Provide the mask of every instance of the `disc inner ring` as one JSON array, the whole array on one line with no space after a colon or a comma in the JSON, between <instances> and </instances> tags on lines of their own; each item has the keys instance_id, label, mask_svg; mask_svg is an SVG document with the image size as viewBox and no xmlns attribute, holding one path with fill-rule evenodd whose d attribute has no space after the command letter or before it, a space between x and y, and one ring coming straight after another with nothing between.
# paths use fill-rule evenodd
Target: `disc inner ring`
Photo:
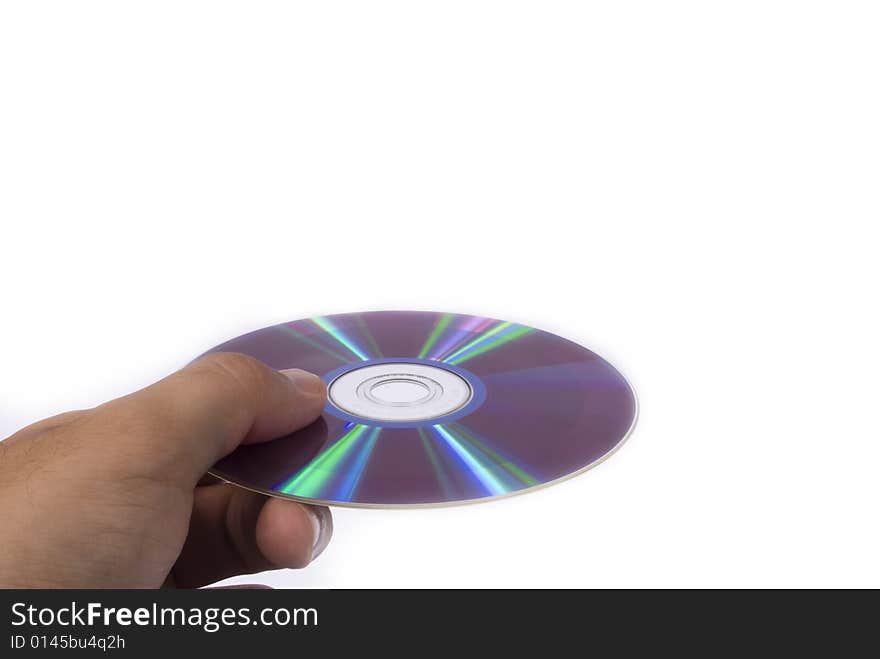
<instances>
[{"instance_id":1,"label":"disc inner ring","mask_svg":"<svg viewBox=\"0 0 880 659\"><path fill-rule=\"evenodd\" d=\"M373 377L359 385L357 392L359 397L363 397L378 405L403 406L414 406L423 404L442 394L442 387L434 380L422 377L417 380L415 376L408 374L401 374L388 377L384 376Z\"/></svg>"},{"instance_id":2,"label":"disc inner ring","mask_svg":"<svg viewBox=\"0 0 880 659\"><path fill-rule=\"evenodd\" d=\"M389 362L362 367L346 372L334 379L328 388L328 399L331 404L347 414L369 420L393 422L425 421L446 416L467 405L473 397L474 393L468 381L457 373L438 366L401 362Z\"/></svg>"}]
</instances>

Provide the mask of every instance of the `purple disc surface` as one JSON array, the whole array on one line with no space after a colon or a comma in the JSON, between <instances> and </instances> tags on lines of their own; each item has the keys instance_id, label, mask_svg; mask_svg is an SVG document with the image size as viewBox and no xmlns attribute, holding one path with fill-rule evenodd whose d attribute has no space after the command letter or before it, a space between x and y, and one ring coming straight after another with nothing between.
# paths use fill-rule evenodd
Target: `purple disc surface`
<instances>
[{"instance_id":1,"label":"purple disc surface","mask_svg":"<svg viewBox=\"0 0 880 659\"><path fill-rule=\"evenodd\" d=\"M528 491L582 472L611 453L628 436L636 417L636 397L624 377L600 356L566 339L524 325L475 316L434 312L391 311L344 314L299 320L262 329L224 343L208 352L227 351L248 354L276 369L300 368L322 375L331 392L322 417L307 428L271 442L242 446L216 464L211 473L229 482L260 492L315 503L344 506L391 507L442 505L480 501Z\"/></svg>"}]
</instances>

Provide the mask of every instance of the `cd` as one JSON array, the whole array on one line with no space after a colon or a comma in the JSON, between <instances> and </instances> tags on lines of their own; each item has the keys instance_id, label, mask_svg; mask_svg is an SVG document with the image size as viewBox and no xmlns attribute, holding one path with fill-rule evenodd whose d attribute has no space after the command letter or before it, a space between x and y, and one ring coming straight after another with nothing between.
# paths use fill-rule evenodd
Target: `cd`
<instances>
[{"instance_id":1,"label":"cd","mask_svg":"<svg viewBox=\"0 0 880 659\"><path fill-rule=\"evenodd\" d=\"M406 311L383 311L315 317L279 324L241 336L209 350L249 354L275 369L300 368L320 375L328 386L328 400L322 416L307 428L268 443L243 445L216 464L210 473L228 482L266 494L319 504L360 507L405 507L471 503L530 491L582 472L611 454L629 434L636 417L636 398L626 379L605 360L582 346L548 332L512 322L461 314Z\"/></svg>"}]
</instances>

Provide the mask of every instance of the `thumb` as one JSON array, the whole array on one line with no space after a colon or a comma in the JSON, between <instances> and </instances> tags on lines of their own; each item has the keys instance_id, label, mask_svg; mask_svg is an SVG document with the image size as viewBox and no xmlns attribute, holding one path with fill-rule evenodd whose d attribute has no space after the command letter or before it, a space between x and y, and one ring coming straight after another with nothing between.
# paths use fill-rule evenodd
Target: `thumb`
<instances>
[{"instance_id":1,"label":"thumb","mask_svg":"<svg viewBox=\"0 0 880 659\"><path fill-rule=\"evenodd\" d=\"M203 474L218 460L242 443L271 440L291 433L311 423L320 415L326 400L326 391L323 381L317 376L298 369L275 371L256 359L238 353L212 353L145 389L103 405L95 410L105 423L109 417L119 432L121 442L134 454L127 457L137 460L150 473L172 475L184 486L195 485Z\"/></svg>"}]
</instances>

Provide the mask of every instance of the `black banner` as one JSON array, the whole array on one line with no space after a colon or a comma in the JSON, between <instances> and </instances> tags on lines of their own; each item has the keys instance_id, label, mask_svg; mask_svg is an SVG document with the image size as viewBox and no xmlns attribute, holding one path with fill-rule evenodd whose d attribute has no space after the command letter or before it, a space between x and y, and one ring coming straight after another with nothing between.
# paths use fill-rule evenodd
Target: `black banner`
<instances>
[{"instance_id":1,"label":"black banner","mask_svg":"<svg viewBox=\"0 0 880 659\"><path fill-rule=\"evenodd\" d=\"M368 591L364 590L40 591L0 591L4 636L0 643L0 657L92 655L97 653L136 656L157 652L196 651L207 656L239 656L282 651L295 657L313 651L340 657L343 652L370 650L412 655L443 651L468 656L477 648L563 656L611 646L618 652L644 653L648 648L757 651L788 651L805 641L814 652L825 646L837 656L847 647L858 648L876 620L876 605L864 606L859 593L662 591Z\"/></svg>"}]
</instances>

